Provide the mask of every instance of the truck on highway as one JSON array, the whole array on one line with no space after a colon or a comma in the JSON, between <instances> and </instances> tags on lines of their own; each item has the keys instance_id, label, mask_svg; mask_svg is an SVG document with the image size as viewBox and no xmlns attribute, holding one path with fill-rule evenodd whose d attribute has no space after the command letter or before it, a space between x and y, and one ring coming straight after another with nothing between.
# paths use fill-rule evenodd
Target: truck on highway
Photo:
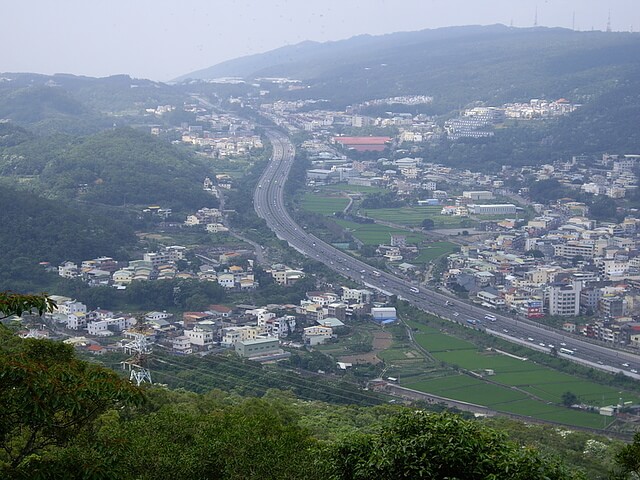
<instances>
[{"instance_id":1,"label":"truck on highway","mask_svg":"<svg viewBox=\"0 0 640 480\"><path fill-rule=\"evenodd\" d=\"M560 347L559 352L562 353L569 355L574 355L575 352L573 350L565 348L561 348Z\"/></svg>"},{"instance_id":2,"label":"truck on highway","mask_svg":"<svg viewBox=\"0 0 640 480\"><path fill-rule=\"evenodd\" d=\"M494 322L496 321L496 317L493 315L488 314L484 316L485 320L490 320L488 321Z\"/></svg>"},{"instance_id":3,"label":"truck on highway","mask_svg":"<svg viewBox=\"0 0 640 480\"><path fill-rule=\"evenodd\" d=\"M475 319L467 319L466 321L468 324L475 325L477 324L477 320Z\"/></svg>"}]
</instances>

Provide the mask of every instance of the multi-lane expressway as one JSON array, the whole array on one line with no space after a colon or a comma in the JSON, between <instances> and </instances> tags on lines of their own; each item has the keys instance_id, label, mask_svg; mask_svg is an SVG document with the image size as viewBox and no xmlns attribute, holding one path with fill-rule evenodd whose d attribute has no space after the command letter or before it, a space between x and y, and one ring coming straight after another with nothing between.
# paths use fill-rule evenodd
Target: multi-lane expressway
<instances>
[{"instance_id":1,"label":"multi-lane expressway","mask_svg":"<svg viewBox=\"0 0 640 480\"><path fill-rule=\"evenodd\" d=\"M342 252L307 232L294 221L285 208L284 197L285 182L295 157L294 147L285 135L276 131L269 131L268 135L273 147L272 158L260 179L254 193L254 207L259 217L263 218L276 235L302 254L316 259L346 277L372 288L401 297L420 309L473 328L477 328L515 343L519 343L540 351L549 352L554 348L560 356L598 369L622 373L640 380L640 356L583 340L577 336L543 326L524 318L516 318L492 312L450 296L418 286L388 273L376 270L369 265ZM562 349L573 353L561 353Z\"/></svg>"}]
</instances>

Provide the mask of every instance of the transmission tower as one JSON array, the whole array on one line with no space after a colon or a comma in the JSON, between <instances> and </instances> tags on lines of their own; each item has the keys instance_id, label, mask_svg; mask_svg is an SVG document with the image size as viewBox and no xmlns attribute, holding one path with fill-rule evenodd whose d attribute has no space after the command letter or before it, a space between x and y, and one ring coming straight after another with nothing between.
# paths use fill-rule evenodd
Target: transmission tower
<instances>
[{"instance_id":1,"label":"transmission tower","mask_svg":"<svg viewBox=\"0 0 640 480\"><path fill-rule=\"evenodd\" d=\"M122 363L124 369L130 370L130 381L135 383L138 386L146 382L152 384L151 373L147 366L147 357L152 351L152 347L147 338L144 327L140 326L133 331L134 339L123 346L124 352L132 356Z\"/></svg>"}]
</instances>

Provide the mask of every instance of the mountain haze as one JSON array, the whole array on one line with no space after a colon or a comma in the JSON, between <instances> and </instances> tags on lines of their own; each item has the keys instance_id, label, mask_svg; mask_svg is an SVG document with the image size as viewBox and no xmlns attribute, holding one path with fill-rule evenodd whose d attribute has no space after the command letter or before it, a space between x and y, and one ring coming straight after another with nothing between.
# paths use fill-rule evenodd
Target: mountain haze
<instances>
[{"instance_id":1,"label":"mountain haze","mask_svg":"<svg viewBox=\"0 0 640 480\"><path fill-rule=\"evenodd\" d=\"M310 88L292 93L291 97L308 98L325 98L341 103L349 103L367 99L407 94L427 94L435 96L437 101L453 106L473 101L504 101L525 100L536 97L551 98L569 97L581 101L608 89L616 79L627 77L640 63L640 34L625 33L581 32L558 28L514 28L501 25L454 27L374 36L364 35L341 41L321 43L307 42L229 61L184 76L179 79L209 79L226 76L238 76L250 79L265 77L287 77L304 81Z\"/></svg>"}]
</instances>

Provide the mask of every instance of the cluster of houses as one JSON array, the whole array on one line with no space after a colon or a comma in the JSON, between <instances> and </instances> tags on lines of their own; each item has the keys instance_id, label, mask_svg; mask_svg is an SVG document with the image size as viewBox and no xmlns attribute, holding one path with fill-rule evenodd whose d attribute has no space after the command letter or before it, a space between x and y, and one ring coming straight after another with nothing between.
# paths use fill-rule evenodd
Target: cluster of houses
<instances>
[{"instance_id":1,"label":"cluster of houses","mask_svg":"<svg viewBox=\"0 0 640 480\"><path fill-rule=\"evenodd\" d=\"M539 216L512 228L504 228L491 238L461 247L461 252L448 256L448 268L442 276L442 283L450 289L465 289L475 301L489 308L515 311L530 318L539 318L543 316L566 317L563 329L607 341L639 345L640 324L636 321L640 313L640 218L628 217L620 223L598 222L588 218L586 206L578 202L560 200L541 211Z\"/></svg>"},{"instance_id":2,"label":"cluster of houses","mask_svg":"<svg viewBox=\"0 0 640 480\"><path fill-rule=\"evenodd\" d=\"M222 305L210 305L206 310L197 312L184 312L177 316L165 311L154 311L141 315L118 313L102 309L88 310L86 305L69 297L51 296L57 305L54 311L45 315L57 332L60 328L77 333L67 341L97 356L110 351L121 351L125 344L143 334L149 343L158 345L176 354L184 355L233 349L240 356L260 361L271 361L287 357L289 353L281 349L282 344L300 349L306 344L311 347L325 343L336 337L339 330L350 319L372 319L378 323L384 324L396 321L396 309L385 305L386 298L367 290L342 287L337 291L312 291L297 305L285 305L275 304L259 307L251 305L237 305L233 307ZM25 335L34 336L40 331L33 330Z\"/></svg>"},{"instance_id":3,"label":"cluster of houses","mask_svg":"<svg viewBox=\"0 0 640 480\"><path fill-rule=\"evenodd\" d=\"M508 119L520 119L527 120L565 115L574 112L580 105L572 103L565 99L551 101L544 99L532 99L526 103L510 103L499 106L474 107L463 110L459 116L448 120L443 125L438 125L433 118L423 114L396 113L388 112L384 117L372 117L359 113L363 108L388 104L391 111L394 105L415 105L432 103L433 98L425 95L409 96L373 100L349 107L344 111L338 111L321 109L321 102L313 100L297 101L280 101L259 104L261 112L278 124L292 131L301 130L330 136L335 128L394 127L399 131L395 140L399 143L422 143L446 137L450 140L490 137L494 135L494 126Z\"/></svg>"},{"instance_id":4,"label":"cluster of houses","mask_svg":"<svg viewBox=\"0 0 640 480\"><path fill-rule=\"evenodd\" d=\"M197 104L186 104L181 108L185 111L196 115L194 124L183 123L179 128L171 129L181 135L181 142L196 146L201 153L217 158L227 158L245 155L252 150L264 148L261 137L255 133L255 124L249 120L240 118L232 114L226 113L209 112ZM159 116L176 109L174 105L166 105L151 109L147 109L147 113ZM162 127L154 126L151 130L151 134L158 135L162 133Z\"/></svg>"},{"instance_id":5,"label":"cluster of houses","mask_svg":"<svg viewBox=\"0 0 640 480\"><path fill-rule=\"evenodd\" d=\"M165 246L156 251L143 253L143 259L123 261L104 256L78 263L67 261L57 267L58 274L65 278L80 278L91 286L111 286L118 289L124 289L134 281L150 281L180 279L193 279L216 282L226 289L244 290L257 288L258 284L253 273L253 261L248 258L253 252L249 250L240 249L229 251L221 251L215 258L203 257L204 262L196 272L178 269L178 262L185 259L187 248L182 246ZM275 280L279 283L287 285L304 276L303 272L278 264L270 270Z\"/></svg>"},{"instance_id":6,"label":"cluster of houses","mask_svg":"<svg viewBox=\"0 0 640 480\"><path fill-rule=\"evenodd\" d=\"M188 227L203 226L208 233L221 233L230 231L222 222L223 218L222 212L216 208L201 208L193 214L187 216L184 225ZM207 178L205 181L205 188L210 180Z\"/></svg>"}]
</instances>

